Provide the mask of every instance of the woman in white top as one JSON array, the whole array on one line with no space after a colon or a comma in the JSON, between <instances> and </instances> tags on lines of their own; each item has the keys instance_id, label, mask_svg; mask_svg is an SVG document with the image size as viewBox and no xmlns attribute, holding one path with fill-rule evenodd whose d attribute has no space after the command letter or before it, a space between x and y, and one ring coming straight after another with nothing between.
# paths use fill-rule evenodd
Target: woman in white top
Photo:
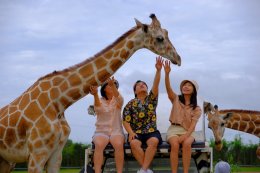
<instances>
[{"instance_id":1,"label":"woman in white top","mask_svg":"<svg viewBox=\"0 0 260 173\"><path fill-rule=\"evenodd\" d=\"M94 157L94 165L95 173L101 173L101 167L103 163L104 155L103 157L103 152L108 143L111 143L115 151L115 157L117 173L122 173L123 169L124 157L124 152L123 147L124 141L124 137L122 125L121 112L123 104L123 98L118 91L118 87L119 85L117 81L113 78L107 80L101 87L101 98L99 98L97 90L97 86L90 86L90 92L94 97L94 107L96 115L97 115L96 128L93 138L93 143L95 144Z\"/></svg>"}]
</instances>

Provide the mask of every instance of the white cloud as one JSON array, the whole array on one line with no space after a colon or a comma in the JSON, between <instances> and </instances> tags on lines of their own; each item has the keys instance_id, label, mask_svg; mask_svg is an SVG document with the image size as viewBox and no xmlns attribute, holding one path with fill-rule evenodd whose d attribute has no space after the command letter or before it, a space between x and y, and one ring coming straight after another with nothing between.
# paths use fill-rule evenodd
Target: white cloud
<instances>
[{"instance_id":1,"label":"white cloud","mask_svg":"<svg viewBox=\"0 0 260 173\"><path fill-rule=\"evenodd\" d=\"M230 80L234 79L238 79L241 78L241 75L233 73L226 73L222 74L221 78L225 80L227 80L232 79Z\"/></svg>"}]
</instances>

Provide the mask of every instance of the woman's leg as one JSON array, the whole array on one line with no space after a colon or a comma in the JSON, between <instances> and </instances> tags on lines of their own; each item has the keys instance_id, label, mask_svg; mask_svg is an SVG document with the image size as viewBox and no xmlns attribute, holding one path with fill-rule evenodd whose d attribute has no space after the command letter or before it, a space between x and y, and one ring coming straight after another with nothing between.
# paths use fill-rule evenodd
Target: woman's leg
<instances>
[{"instance_id":1,"label":"woman's leg","mask_svg":"<svg viewBox=\"0 0 260 173\"><path fill-rule=\"evenodd\" d=\"M111 143L115 151L115 159L117 171L117 173L121 173L123 172L124 158L124 137L121 135L115 135L117 136L112 136L110 139L110 143Z\"/></svg>"},{"instance_id":2,"label":"woman's leg","mask_svg":"<svg viewBox=\"0 0 260 173\"><path fill-rule=\"evenodd\" d=\"M99 135L100 136L95 136L93 141L95 145L94 156L94 165L95 173L101 173L101 169L103 162L103 152L109 141L109 138L107 136Z\"/></svg>"},{"instance_id":3,"label":"woman's leg","mask_svg":"<svg viewBox=\"0 0 260 173\"><path fill-rule=\"evenodd\" d=\"M188 173L190 165L191 155L191 146L194 140L195 139L191 136L188 137L188 138L183 141L182 146L182 153L183 165L183 169L184 173Z\"/></svg>"},{"instance_id":4,"label":"woman's leg","mask_svg":"<svg viewBox=\"0 0 260 173\"><path fill-rule=\"evenodd\" d=\"M170 137L168 141L171 147L170 158L172 173L177 173L178 163L179 146L178 136L172 136L174 137Z\"/></svg>"}]
</instances>

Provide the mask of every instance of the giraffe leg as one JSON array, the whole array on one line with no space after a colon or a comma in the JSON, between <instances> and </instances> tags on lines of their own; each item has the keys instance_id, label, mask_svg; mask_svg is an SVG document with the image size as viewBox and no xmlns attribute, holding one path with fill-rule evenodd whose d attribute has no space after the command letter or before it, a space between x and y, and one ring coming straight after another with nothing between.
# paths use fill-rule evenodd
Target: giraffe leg
<instances>
[{"instance_id":1,"label":"giraffe leg","mask_svg":"<svg viewBox=\"0 0 260 173\"><path fill-rule=\"evenodd\" d=\"M11 164L5 160L0 156L0 173L10 173L13 169L15 166L15 164Z\"/></svg>"},{"instance_id":2,"label":"giraffe leg","mask_svg":"<svg viewBox=\"0 0 260 173\"><path fill-rule=\"evenodd\" d=\"M50 158L47 163L46 172L49 173L55 173L59 172L60 166L61 166L62 158L62 151L66 143L70 133L70 128L64 116L64 114L62 114L62 116L60 120L62 132L58 147L56 149L52 155L51 154Z\"/></svg>"},{"instance_id":3,"label":"giraffe leg","mask_svg":"<svg viewBox=\"0 0 260 173\"><path fill-rule=\"evenodd\" d=\"M55 173L59 172L61 164L62 158L62 149L58 149L60 148L58 146L57 148L51 156L47 162L46 169L46 173Z\"/></svg>"},{"instance_id":4,"label":"giraffe leg","mask_svg":"<svg viewBox=\"0 0 260 173\"><path fill-rule=\"evenodd\" d=\"M46 173L55 173L59 172L62 160L62 151L66 143L65 141L63 144L58 146L47 162L46 169Z\"/></svg>"},{"instance_id":5,"label":"giraffe leg","mask_svg":"<svg viewBox=\"0 0 260 173\"><path fill-rule=\"evenodd\" d=\"M47 152L46 154L40 153L35 154L31 153L28 161L28 173L42 173L47 159Z\"/></svg>"},{"instance_id":6,"label":"giraffe leg","mask_svg":"<svg viewBox=\"0 0 260 173\"><path fill-rule=\"evenodd\" d=\"M49 133L47 138L43 140L40 140L40 138L35 138L42 142L38 142L42 145L37 145L38 143L33 140L29 140L28 145L29 150L28 167L28 173L42 173L44 168L50 157L55 150L58 146L59 141L61 134L61 132L57 130L54 130L50 133ZM53 126L57 126L55 123ZM53 128L56 129L58 128Z\"/></svg>"}]
</instances>

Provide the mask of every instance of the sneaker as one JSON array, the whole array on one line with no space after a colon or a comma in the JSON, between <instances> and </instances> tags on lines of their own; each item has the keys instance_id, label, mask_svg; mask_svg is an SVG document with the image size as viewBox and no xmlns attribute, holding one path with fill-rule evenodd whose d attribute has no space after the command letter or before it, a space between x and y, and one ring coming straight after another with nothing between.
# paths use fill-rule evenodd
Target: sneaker
<instances>
[{"instance_id":1,"label":"sneaker","mask_svg":"<svg viewBox=\"0 0 260 173\"><path fill-rule=\"evenodd\" d=\"M149 173L153 173L154 172L150 169L146 169L148 170L145 172Z\"/></svg>"},{"instance_id":2,"label":"sneaker","mask_svg":"<svg viewBox=\"0 0 260 173\"><path fill-rule=\"evenodd\" d=\"M139 168L141 169L136 172L139 173L147 173L147 171L146 171L141 168Z\"/></svg>"}]
</instances>

